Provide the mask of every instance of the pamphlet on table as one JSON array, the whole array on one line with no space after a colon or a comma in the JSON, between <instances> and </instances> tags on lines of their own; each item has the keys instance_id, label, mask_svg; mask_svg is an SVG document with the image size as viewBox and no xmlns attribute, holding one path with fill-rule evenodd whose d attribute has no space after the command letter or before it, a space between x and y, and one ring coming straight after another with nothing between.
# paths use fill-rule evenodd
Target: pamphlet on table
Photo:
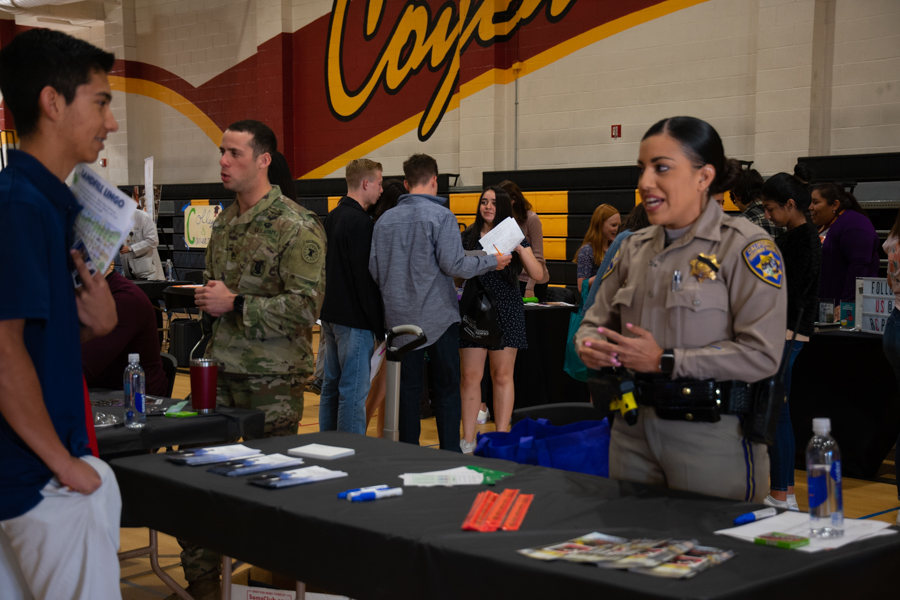
<instances>
[{"instance_id":1,"label":"pamphlet on table","mask_svg":"<svg viewBox=\"0 0 900 600\"><path fill-rule=\"evenodd\" d=\"M256 458L250 458L232 461L217 465L208 469L209 472L230 477L254 474L260 472L297 466L304 463L303 459L283 455L278 453Z\"/></svg>"},{"instance_id":2,"label":"pamphlet on table","mask_svg":"<svg viewBox=\"0 0 900 600\"><path fill-rule=\"evenodd\" d=\"M259 450L248 447L242 444L229 445L176 451L167 453L167 459L178 464L184 464L194 466L252 458L264 456Z\"/></svg>"},{"instance_id":3,"label":"pamphlet on table","mask_svg":"<svg viewBox=\"0 0 900 600\"><path fill-rule=\"evenodd\" d=\"M682 579L691 578L701 571L726 561L735 556L733 551L699 545L696 540L644 539L630 539L594 532L567 541L543 547L528 548L517 551L525 556L544 561L562 560L596 565L603 568L624 570L659 577Z\"/></svg>"},{"instance_id":4,"label":"pamphlet on table","mask_svg":"<svg viewBox=\"0 0 900 600\"><path fill-rule=\"evenodd\" d=\"M82 208L75 221L73 249L79 251L92 275L98 271L105 272L132 230L136 206L135 202L84 164L78 164L75 169L71 191ZM76 287L82 285L76 271L72 273Z\"/></svg>"},{"instance_id":5,"label":"pamphlet on table","mask_svg":"<svg viewBox=\"0 0 900 600\"><path fill-rule=\"evenodd\" d=\"M250 483L263 487L274 488L279 488L288 487L332 479L344 477L348 476L348 473L341 471L334 471L318 466L310 466L297 469L256 476L249 479Z\"/></svg>"}]
</instances>

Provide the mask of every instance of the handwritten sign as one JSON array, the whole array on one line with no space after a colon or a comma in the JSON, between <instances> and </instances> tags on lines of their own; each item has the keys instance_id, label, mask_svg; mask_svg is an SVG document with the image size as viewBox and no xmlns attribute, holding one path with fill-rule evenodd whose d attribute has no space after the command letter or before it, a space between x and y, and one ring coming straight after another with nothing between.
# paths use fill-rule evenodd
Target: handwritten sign
<instances>
[{"instance_id":1,"label":"handwritten sign","mask_svg":"<svg viewBox=\"0 0 900 600\"><path fill-rule=\"evenodd\" d=\"M186 244L189 248L206 248L209 242L213 222L223 210L222 204L216 204L212 205L195 203L196 201L192 201L190 205L185 206L184 211L184 237Z\"/></svg>"},{"instance_id":2,"label":"handwritten sign","mask_svg":"<svg viewBox=\"0 0 900 600\"><path fill-rule=\"evenodd\" d=\"M895 294L885 278L857 278L856 309L856 328L860 330L883 334L885 325L894 307Z\"/></svg>"}]
</instances>

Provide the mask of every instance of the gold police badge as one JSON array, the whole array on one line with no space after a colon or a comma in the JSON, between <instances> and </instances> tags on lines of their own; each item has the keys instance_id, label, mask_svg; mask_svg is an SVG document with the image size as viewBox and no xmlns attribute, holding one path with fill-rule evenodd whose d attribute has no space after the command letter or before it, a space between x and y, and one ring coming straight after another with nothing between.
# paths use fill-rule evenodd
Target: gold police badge
<instances>
[{"instance_id":1,"label":"gold police badge","mask_svg":"<svg viewBox=\"0 0 900 600\"><path fill-rule=\"evenodd\" d=\"M716 280L716 275L719 269L719 264L715 254L708 255L700 253L697 258L690 261L691 270L689 275L697 277L698 281L703 281L708 279L712 281Z\"/></svg>"}]
</instances>

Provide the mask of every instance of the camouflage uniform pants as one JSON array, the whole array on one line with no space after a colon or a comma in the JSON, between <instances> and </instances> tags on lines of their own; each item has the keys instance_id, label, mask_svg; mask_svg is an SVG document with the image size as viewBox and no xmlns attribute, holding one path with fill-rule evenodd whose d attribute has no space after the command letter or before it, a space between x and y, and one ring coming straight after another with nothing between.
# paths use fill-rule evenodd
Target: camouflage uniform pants
<instances>
[{"instance_id":1,"label":"camouflage uniform pants","mask_svg":"<svg viewBox=\"0 0 900 600\"><path fill-rule=\"evenodd\" d=\"M292 435L297 434L299 420L303 412L305 387L307 375L303 374L265 375L241 375L218 372L217 403L221 405L262 410L265 414L264 438ZM218 578L221 574L222 555L180 539L176 541L182 546L181 558L186 580L190 583L208 577Z\"/></svg>"},{"instance_id":2,"label":"camouflage uniform pants","mask_svg":"<svg viewBox=\"0 0 900 600\"><path fill-rule=\"evenodd\" d=\"M217 403L221 405L262 410L265 414L264 438L292 435L297 435L299 421L303 412L306 374L242 375L220 372L218 376L217 393Z\"/></svg>"}]
</instances>

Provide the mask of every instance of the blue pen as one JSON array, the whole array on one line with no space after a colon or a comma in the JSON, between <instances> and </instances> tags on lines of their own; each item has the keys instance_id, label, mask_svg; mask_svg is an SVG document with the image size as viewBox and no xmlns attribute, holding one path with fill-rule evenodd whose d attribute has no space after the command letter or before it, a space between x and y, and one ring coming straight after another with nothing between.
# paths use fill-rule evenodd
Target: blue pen
<instances>
[{"instance_id":1,"label":"blue pen","mask_svg":"<svg viewBox=\"0 0 900 600\"><path fill-rule=\"evenodd\" d=\"M366 487L348 490L340 493L336 496L340 499L347 499L349 495L354 494L361 492L365 492L377 490L384 489L388 488L388 485L383 484L379 485Z\"/></svg>"},{"instance_id":2,"label":"blue pen","mask_svg":"<svg viewBox=\"0 0 900 600\"><path fill-rule=\"evenodd\" d=\"M354 495L348 499L352 502L360 502L376 500L383 498L398 497L403 495L403 488L390 488L388 489L381 489L361 492Z\"/></svg>"},{"instance_id":3,"label":"blue pen","mask_svg":"<svg viewBox=\"0 0 900 600\"><path fill-rule=\"evenodd\" d=\"M734 525L741 525L777 515L777 510L774 508L767 508L740 515L734 521Z\"/></svg>"}]
</instances>

